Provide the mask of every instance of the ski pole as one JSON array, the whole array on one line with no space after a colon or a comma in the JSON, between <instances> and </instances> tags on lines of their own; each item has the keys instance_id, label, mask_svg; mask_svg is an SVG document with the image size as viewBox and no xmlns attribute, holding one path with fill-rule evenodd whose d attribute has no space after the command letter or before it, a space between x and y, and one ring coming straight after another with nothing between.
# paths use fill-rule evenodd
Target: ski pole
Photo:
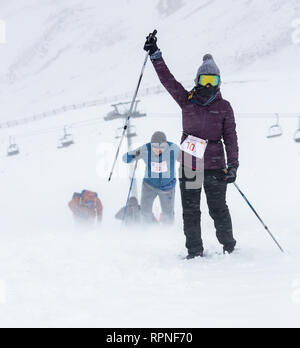
<instances>
[{"instance_id":1,"label":"ski pole","mask_svg":"<svg viewBox=\"0 0 300 348\"><path fill-rule=\"evenodd\" d=\"M240 189L238 185L235 182L234 184L237 189L248 205L251 209L262 224L267 232L276 244L281 251L282 252L284 253L284 251L280 244L278 242L263 221L254 208L245 195Z\"/></svg>"},{"instance_id":2,"label":"ski pole","mask_svg":"<svg viewBox=\"0 0 300 348\"><path fill-rule=\"evenodd\" d=\"M124 211L123 219L123 223L124 223L127 215L128 206L131 194L132 188L133 188L133 184L135 179L135 176L138 164L138 159L136 159L136 161L132 177L129 191L126 204Z\"/></svg>"},{"instance_id":3,"label":"ski pole","mask_svg":"<svg viewBox=\"0 0 300 348\"><path fill-rule=\"evenodd\" d=\"M147 52L144 63L143 64L141 73L139 78L137 87L135 91L134 95L125 125L123 131L120 141L113 164L112 169L110 173L109 180L108 180L110 183L117 162L122 144L125 137L126 132L128 128L128 124L133 112L134 107L135 103L138 93L141 83L144 73L145 69L149 56L149 52ZM150 35L149 39L155 37L157 33L157 30L153 30L155 31Z\"/></svg>"}]
</instances>

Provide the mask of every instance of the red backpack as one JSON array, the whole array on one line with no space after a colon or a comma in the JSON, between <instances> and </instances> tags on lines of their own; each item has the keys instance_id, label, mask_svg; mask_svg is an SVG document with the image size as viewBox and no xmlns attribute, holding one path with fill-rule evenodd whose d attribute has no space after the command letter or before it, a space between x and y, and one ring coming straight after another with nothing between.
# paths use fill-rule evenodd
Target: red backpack
<instances>
[{"instance_id":1,"label":"red backpack","mask_svg":"<svg viewBox=\"0 0 300 348\"><path fill-rule=\"evenodd\" d=\"M97 217L98 221L102 221L103 211L103 207L101 202L98 197L97 193L85 190L80 193L74 193L71 201L69 204L69 206L74 215L75 216L83 220L91 220Z\"/></svg>"}]
</instances>

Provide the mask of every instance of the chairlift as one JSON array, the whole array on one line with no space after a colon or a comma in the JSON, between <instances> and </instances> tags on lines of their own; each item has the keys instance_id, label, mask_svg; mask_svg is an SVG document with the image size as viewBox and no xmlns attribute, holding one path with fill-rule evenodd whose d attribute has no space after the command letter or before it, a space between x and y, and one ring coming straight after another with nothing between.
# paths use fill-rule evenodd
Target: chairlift
<instances>
[{"instance_id":1,"label":"chairlift","mask_svg":"<svg viewBox=\"0 0 300 348\"><path fill-rule=\"evenodd\" d=\"M128 138L132 138L137 136L137 134L136 127L134 126L130 126L127 130L126 137ZM123 136L122 135L124 130L124 127L122 127L118 129L116 133L116 137L114 138L119 139Z\"/></svg>"},{"instance_id":2,"label":"chairlift","mask_svg":"<svg viewBox=\"0 0 300 348\"><path fill-rule=\"evenodd\" d=\"M148 116L145 114L147 113L142 113L137 110L138 108L138 106L141 101L139 100L137 100L134 106L131 116L131 118L140 118ZM126 117L128 116L129 112L129 110L126 110L126 114L125 112Z\"/></svg>"},{"instance_id":3,"label":"chairlift","mask_svg":"<svg viewBox=\"0 0 300 348\"><path fill-rule=\"evenodd\" d=\"M283 135L283 131L281 126L279 124L279 114L276 114L276 118L277 120L276 124L272 125L269 130L269 134L268 134L267 138L270 139L282 136Z\"/></svg>"},{"instance_id":4,"label":"chairlift","mask_svg":"<svg viewBox=\"0 0 300 348\"><path fill-rule=\"evenodd\" d=\"M111 121L119 118L123 118L124 117L119 110L119 107L124 104L123 103L120 103L116 104L112 104L111 106L113 109L113 111L109 112L104 118L105 121Z\"/></svg>"},{"instance_id":5,"label":"chairlift","mask_svg":"<svg viewBox=\"0 0 300 348\"><path fill-rule=\"evenodd\" d=\"M18 145L17 145L12 137L10 137L10 144L7 151L7 156L10 157L18 155L20 152Z\"/></svg>"},{"instance_id":6,"label":"chairlift","mask_svg":"<svg viewBox=\"0 0 300 348\"><path fill-rule=\"evenodd\" d=\"M120 103L111 105L113 109L113 111L109 112L104 118L105 121L109 121L121 118L127 118L129 113L129 107L127 106L131 105L131 102L123 102L125 103ZM132 113L131 117L133 118L137 118L146 117L146 113L141 113L137 111L138 105L140 102L138 99L135 103Z\"/></svg>"},{"instance_id":7,"label":"chairlift","mask_svg":"<svg viewBox=\"0 0 300 348\"><path fill-rule=\"evenodd\" d=\"M74 144L73 134L68 133L67 127L64 127L64 135L59 141L58 149L65 148L66 148Z\"/></svg>"},{"instance_id":8,"label":"chairlift","mask_svg":"<svg viewBox=\"0 0 300 348\"><path fill-rule=\"evenodd\" d=\"M300 115L299 117L298 130L295 132L294 139L296 143L300 143Z\"/></svg>"}]
</instances>

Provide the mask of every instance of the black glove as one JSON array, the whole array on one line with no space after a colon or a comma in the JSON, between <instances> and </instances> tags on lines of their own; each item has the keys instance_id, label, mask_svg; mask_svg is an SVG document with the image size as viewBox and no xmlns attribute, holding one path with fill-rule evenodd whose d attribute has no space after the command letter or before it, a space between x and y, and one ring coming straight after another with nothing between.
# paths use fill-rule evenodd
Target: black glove
<instances>
[{"instance_id":1,"label":"black glove","mask_svg":"<svg viewBox=\"0 0 300 348\"><path fill-rule=\"evenodd\" d=\"M142 151L138 150L134 152L132 156L133 159L138 159L140 157L141 153L141 152Z\"/></svg>"},{"instance_id":2,"label":"black glove","mask_svg":"<svg viewBox=\"0 0 300 348\"><path fill-rule=\"evenodd\" d=\"M236 181L237 177L237 168L233 167L229 167L226 171L225 169L225 181L229 184L234 183Z\"/></svg>"},{"instance_id":3,"label":"black glove","mask_svg":"<svg viewBox=\"0 0 300 348\"><path fill-rule=\"evenodd\" d=\"M150 56L152 55L159 50L158 46L157 45L157 38L154 36L153 38L152 34L149 34L149 36L147 36L145 45L144 46L144 50L148 52L149 52Z\"/></svg>"}]
</instances>

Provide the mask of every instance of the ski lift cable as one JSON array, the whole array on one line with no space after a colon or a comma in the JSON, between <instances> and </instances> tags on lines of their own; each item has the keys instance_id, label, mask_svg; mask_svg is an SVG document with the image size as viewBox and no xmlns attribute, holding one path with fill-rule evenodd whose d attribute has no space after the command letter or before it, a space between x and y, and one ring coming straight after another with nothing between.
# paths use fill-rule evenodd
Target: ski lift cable
<instances>
[{"instance_id":1,"label":"ski lift cable","mask_svg":"<svg viewBox=\"0 0 300 348\"><path fill-rule=\"evenodd\" d=\"M14 137L23 138L28 138L42 135L46 134L53 133L60 131L62 129L61 125L60 127L56 127L44 129L42 130L38 130L31 132L20 134L18 135L14 135ZM96 119L97 118L83 121L76 122L66 127L71 128L79 128L91 126L91 125L99 123L103 123L105 122L101 119L98 118Z\"/></svg>"},{"instance_id":2,"label":"ski lift cable","mask_svg":"<svg viewBox=\"0 0 300 348\"><path fill-rule=\"evenodd\" d=\"M58 127L53 127L40 130L38 130L31 132L27 132L19 134L12 135L12 137L24 138L28 138L51 133L57 132L61 130L61 126L56 126ZM69 127L72 128L78 128L91 126L91 125L99 123L104 123L104 120L101 118L94 118L92 119L84 120L72 123ZM299 120L299 131L300 129L300 116L290 115L289 116L285 116L281 118L293 118L297 117ZM250 115L248 116L244 116L241 118L256 118L256 117L256 116ZM276 118L277 120L276 127L278 124L278 120L279 114L276 114ZM257 117L257 118L261 118L263 116L262 115L258 116ZM1 141L5 141L5 137L1 139L3 140ZM271 117L271 114L266 117ZM274 118L274 113L273 116Z\"/></svg>"}]
</instances>

